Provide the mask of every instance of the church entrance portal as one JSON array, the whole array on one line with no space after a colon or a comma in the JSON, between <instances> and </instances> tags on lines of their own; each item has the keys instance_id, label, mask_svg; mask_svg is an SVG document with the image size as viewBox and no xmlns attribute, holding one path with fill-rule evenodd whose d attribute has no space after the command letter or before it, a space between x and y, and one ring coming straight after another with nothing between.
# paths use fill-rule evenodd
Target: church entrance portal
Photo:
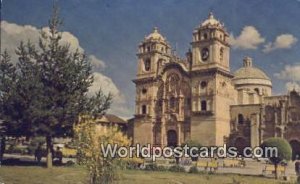
<instances>
[{"instance_id":1,"label":"church entrance portal","mask_svg":"<svg viewBox=\"0 0 300 184\"><path fill-rule=\"evenodd\" d=\"M247 142L244 138L240 137L239 137L235 140L235 144L234 145L236 149L237 147L237 151L239 155L243 155L245 153L243 152L245 147L247 147Z\"/></svg>"},{"instance_id":2,"label":"church entrance portal","mask_svg":"<svg viewBox=\"0 0 300 184\"><path fill-rule=\"evenodd\" d=\"M167 146L170 147L176 147L177 145L177 134L175 130L169 130L167 133Z\"/></svg>"},{"instance_id":3,"label":"church entrance portal","mask_svg":"<svg viewBox=\"0 0 300 184\"><path fill-rule=\"evenodd\" d=\"M298 159L300 160L300 142L297 140L292 140L291 139L290 144L292 148L292 160L295 160L297 155L298 155Z\"/></svg>"}]
</instances>

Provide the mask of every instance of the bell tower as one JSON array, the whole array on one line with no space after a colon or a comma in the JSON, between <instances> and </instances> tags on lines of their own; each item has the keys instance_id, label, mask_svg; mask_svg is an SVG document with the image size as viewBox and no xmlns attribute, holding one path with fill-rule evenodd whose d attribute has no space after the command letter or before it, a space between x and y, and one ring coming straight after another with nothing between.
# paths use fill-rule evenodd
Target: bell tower
<instances>
[{"instance_id":1,"label":"bell tower","mask_svg":"<svg viewBox=\"0 0 300 184\"><path fill-rule=\"evenodd\" d=\"M235 91L230 79L234 78L230 71L229 61L230 47L228 41L229 36L223 24L219 21L215 19L212 13L210 13L207 19L200 24L193 32L193 39L191 43L192 49L191 79L192 89L192 102L191 131L191 139L199 141L201 144L209 146L220 145L224 144L225 141L230 132L230 105L233 105L235 100Z\"/></svg>"},{"instance_id":2,"label":"bell tower","mask_svg":"<svg viewBox=\"0 0 300 184\"><path fill-rule=\"evenodd\" d=\"M157 27L154 27L153 32L147 36L145 37L144 41L141 42L138 47L138 54L137 52L138 62L137 79L152 77L156 76L158 71L157 70L159 66L165 62L169 61L171 57L171 48L169 44L166 40L159 32Z\"/></svg>"},{"instance_id":3,"label":"bell tower","mask_svg":"<svg viewBox=\"0 0 300 184\"><path fill-rule=\"evenodd\" d=\"M136 84L135 116L134 125L134 144L139 143L145 145L149 143L153 145L154 139L154 124L156 120L155 113L155 107L157 96L158 86L159 88L158 82L159 84L158 76L163 65L170 62L171 56L171 48L169 44L166 39L159 33L158 28L155 27L152 33L145 37L143 41L139 44L137 56L138 60L138 65L136 78L132 81Z\"/></svg>"},{"instance_id":4,"label":"bell tower","mask_svg":"<svg viewBox=\"0 0 300 184\"><path fill-rule=\"evenodd\" d=\"M229 71L229 55L230 49L228 41L229 35L226 30L223 24L218 21L214 17L212 13L210 13L207 19L198 27L193 31L192 50L193 61L192 66L192 70L197 70L206 68L217 68L217 67L226 71Z\"/></svg>"}]
</instances>

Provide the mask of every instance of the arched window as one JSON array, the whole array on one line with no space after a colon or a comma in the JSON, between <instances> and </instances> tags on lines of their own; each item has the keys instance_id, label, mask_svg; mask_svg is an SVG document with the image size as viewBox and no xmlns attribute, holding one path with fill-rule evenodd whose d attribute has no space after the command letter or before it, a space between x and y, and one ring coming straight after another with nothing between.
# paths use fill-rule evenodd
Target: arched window
<instances>
[{"instance_id":1,"label":"arched window","mask_svg":"<svg viewBox=\"0 0 300 184\"><path fill-rule=\"evenodd\" d=\"M208 37L207 33L204 33L203 38L205 39L209 38Z\"/></svg>"},{"instance_id":2,"label":"arched window","mask_svg":"<svg viewBox=\"0 0 300 184\"><path fill-rule=\"evenodd\" d=\"M255 92L257 92L255 93L259 95L260 93L259 89L257 88L254 89Z\"/></svg>"},{"instance_id":3,"label":"arched window","mask_svg":"<svg viewBox=\"0 0 300 184\"><path fill-rule=\"evenodd\" d=\"M145 71L149 71L151 68L151 61L148 57L148 59L146 59L144 64L145 66Z\"/></svg>"},{"instance_id":4,"label":"arched window","mask_svg":"<svg viewBox=\"0 0 300 184\"><path fill-rule=\"evenodd\" d=\"M244 122L244 116L242 114L238 114L238 122L239 124L243 124Z\"/></svg>"},{"instance_id":5,"label":"arched window","mask_svg":"<svg viewBox=\"0 0 300 184\"><path fill-rule=\"evenodd\" d=\"M204 100L202 100L201 103L201 111L207 111L207 102Z\"/></svg>"},{"instance_id":6,"label":"arched window","mask_svg":"<svg viewBox=\"0 0 300 184\"><path fill-rule=\"evenodd\" d=\"M142 114L147 114L147 106L146 105L142 105Z\"/></svg>"}]
</instances>

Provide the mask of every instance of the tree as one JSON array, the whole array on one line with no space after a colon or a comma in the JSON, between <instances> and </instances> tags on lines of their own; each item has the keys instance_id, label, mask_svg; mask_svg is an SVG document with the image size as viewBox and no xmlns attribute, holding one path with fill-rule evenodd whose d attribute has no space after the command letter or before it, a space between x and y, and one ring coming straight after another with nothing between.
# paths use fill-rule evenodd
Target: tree
<instances>
[{"instance_id":1,"label":"tree","mask_svg":"<svg viewBox=\"0 0 300 184\"><path fill-rule=\"evenodd\" d=\"M73 135L73 125L78 122L79 115L97 114L101 115L109 108L112 98L110 94L106 95L100 90L94 96L90 97L87 94L89 88L93 82L93 78L91 65L84 54L77 51L71 52L69 44L61 44L62 34L60 30L62 23L58 15L58 8L56 4L53 9L53 13L48 25L49 30L43 29L40 34L39 43L34 44L29 41L25 44L21 42L15 53L19 56L19 60L16 65L16 76L14 82L1 89L0 94L5 93L6 88L12 89L5 99L1 99L1 114L12 133L21 132L22 136L43 136L46 138L47 150L47 167L52 167L52 139L55 137L64 137ZM1 75L0 81L4 79Z\"/></svg>"},{"instance_id":2,"label":"tree","mask_svg":"<svg viewBox=\"0 0 300 184\"><path fill-rule=\"evenodd\" d=\"M112 146L112 151L115 144L119 146L117 147L123 146L130 147L131 141L127 137L114 126L106 127L104 131L97 129L97 126L103 126L101 125L96 125L95 119L89 116L85 116L80 118L80 122L74 126L75 138L77 144L77 157L80 164L86 166L89 172L90 184L106 184L113 183L116 178L117 174L117 169L123 162L121 161L129 161L118 157L110 155L106 156L103 154L101 144L105 147L109 144ZM128 157L127 159L132 160L134 159Z\"/></svg>"},{"instance_id":3,"label":"tree","mask_svg":"<svg viewBox=\"0 0 300 184\"><path fill-rule=\"evenodd\" d=\"M11 131L11 126L7 126L6 122L2 121L6 118L4 118L4 114L2 114L3 110L5 104L12 95L12 92L15 86L15 80L16 76L15 73L16 69L10 61L10 57L7 52L6 49L0 56L0 164L2 161L3 156L5 149L5 136L13 131Z\"/></svg>"},{"instance_id":4,"label":"tree","mask_svg":"<svg viewBox=\"0 0 300 184\"><path fill-rule=\"evenodd\" d=\"M285 139L281 138L270 138L266 140L265 140L262 145L263 150L267 150L264 148L270 147L268 148L273 148L273 147L277 148L277 155L269 157L269 160L274 164L275 168L275 178L278 179L278 174L277 169L279 164L283 162L281 161L287 161L291 160L292 156L292 149L290 145ZM266 154L268 153L265 153L265 156L271 156ZM269 152L268 154L270 154Z\"/></svg>"}]
</instances>

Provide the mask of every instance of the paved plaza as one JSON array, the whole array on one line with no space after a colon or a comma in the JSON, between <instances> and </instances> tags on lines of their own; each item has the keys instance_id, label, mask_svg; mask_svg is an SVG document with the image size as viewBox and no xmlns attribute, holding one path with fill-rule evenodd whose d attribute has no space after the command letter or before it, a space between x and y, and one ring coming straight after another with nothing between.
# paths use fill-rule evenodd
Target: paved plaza
<instances>
[{"instance_id":1,"label":"paved plaza","mask_svg":"<svg viewBox=\"0 0 300 184\"><path fill-rule=\"evenodd\" d=\"M252 159L245 159L246 166L244 167L223 167L223 164L224 160L219 158L218 163L219 167L218 168L215 172L215 173L234 174L248 175L255 176L259 176L263 175L263 172L262 172L265 167L267 163L264 161L259 161ZM8 159L17 160L21 162L32 162L33 165L34 163L34 156L26 155L5 154L3 158ZM285 176L289 178L294 178L296 177L295 168L295 163L291 161L287 165L286 169ZM75 163L75 158L63 158L63 163L66 163L71 160ZM187 172L188 170L189 172L189 168L194 164L189 164L184 166ZM266 174L264 174L264 176L269 177L274 177L274 175L270 173ZM46 161L45 157L44 159L43 157L42 162L46 162ZM204 170L204 168L199 167L199 170ZM167 164L164 166L169 166L172 164Z\"/></svg>"}]
</instances>

